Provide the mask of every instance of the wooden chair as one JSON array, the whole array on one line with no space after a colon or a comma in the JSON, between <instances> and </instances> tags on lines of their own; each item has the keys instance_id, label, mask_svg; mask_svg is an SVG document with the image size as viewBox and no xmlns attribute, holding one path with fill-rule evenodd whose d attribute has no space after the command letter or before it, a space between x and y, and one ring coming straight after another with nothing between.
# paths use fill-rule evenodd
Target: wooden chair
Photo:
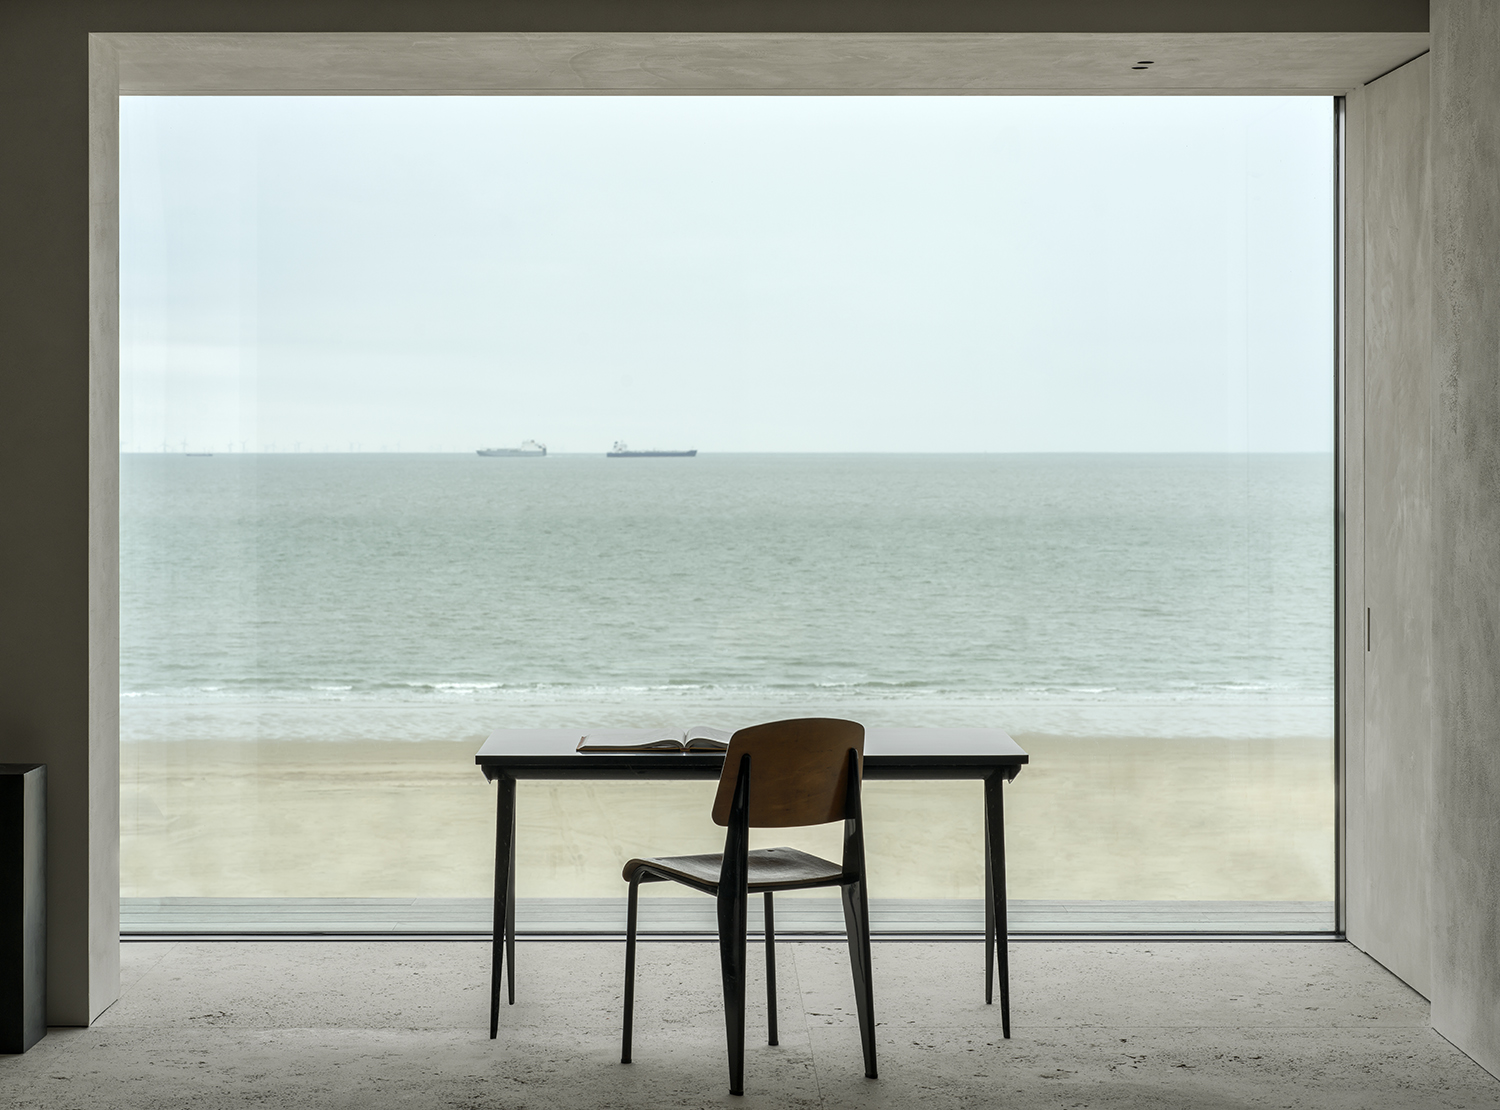
<instances>
[{"instance_id":1,"label":"wooden chair","mask_svg":"<svg viewBox=\"0 0 1500 1110\"><path fill-rule=\"evenodd\" d=\"M625 973L622 1063L631 1062L638 890L642 882L672 881L716 897L725 1007L731 1094L743 1094L747 906L752 893L764 894L769 1043L777 1045L773 897L775 891L837 886L841 888L866 1076L876 1078L869 921L860 794L864 732L861 724L837 719L809 718L766 723L736 731L730 741L712 813L715 824L728 827L723 854L631 859L622 873L629 886ZM748 849L749 828L804 826L844 820L843 860L841 865L792 848Z\"/></svg>"}]
</instances>

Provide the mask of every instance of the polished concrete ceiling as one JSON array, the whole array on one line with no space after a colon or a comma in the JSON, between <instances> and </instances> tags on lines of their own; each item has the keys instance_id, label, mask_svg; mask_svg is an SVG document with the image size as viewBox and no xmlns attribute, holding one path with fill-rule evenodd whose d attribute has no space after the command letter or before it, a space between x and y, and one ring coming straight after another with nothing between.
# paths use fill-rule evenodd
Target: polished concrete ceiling
<instances>
[{"instance_id":1,"label":"polished concrete ceiling","mask_svg":"<svg viewBox=\"0 0 1500 1110\"><path fill-rule=\"evenodd\" d=\"M341 94L805 94L1338 94L1363 84L1427 51L1426 32L1112 33L501 33L187 33L94 35L117 52L122 95Z\"/></svg>"}]
</instances>

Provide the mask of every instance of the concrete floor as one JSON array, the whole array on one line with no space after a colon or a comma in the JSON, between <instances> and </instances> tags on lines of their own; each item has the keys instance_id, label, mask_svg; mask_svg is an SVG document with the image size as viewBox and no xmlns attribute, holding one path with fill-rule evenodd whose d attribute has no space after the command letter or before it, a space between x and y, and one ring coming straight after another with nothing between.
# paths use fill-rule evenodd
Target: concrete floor
<instances>
[{"instance_id":1,"label":"concrete floor","mask_svg":"<svg viewBox=\"0 0 1500 1110\"><path fill-rule=\"evenodd\" d=\"M517 1006L503 1010L500 1040L485 1038L487 946L470 942L258 942L127 943L122 999L89 1030L57 1029L25 1056L0 1057L0 1106L21 1108L412 1107L882 1107L1131 1108L1217 1110L1257 1107L1367 1110L1500 1107L1500 1083L1427 1028L1427 1003L1357 951L1342 943L1025 942L1013 944L1014 1038L1000 1039L998 1009L982 1005L981 946L969 942L876 944L874 958L881 1079L863 1079L846 957L839 944L787 942L779 950L781 1046L766 1047L763 997L751 1005L745 1099L727 1095L716 948L709 943L644 943L639 963L635 1064L618 1064L622 944L602 942L524 943L520 948ZM752 986L762 989L760 950L752 948Z\"/></svg>"}]
</instances>

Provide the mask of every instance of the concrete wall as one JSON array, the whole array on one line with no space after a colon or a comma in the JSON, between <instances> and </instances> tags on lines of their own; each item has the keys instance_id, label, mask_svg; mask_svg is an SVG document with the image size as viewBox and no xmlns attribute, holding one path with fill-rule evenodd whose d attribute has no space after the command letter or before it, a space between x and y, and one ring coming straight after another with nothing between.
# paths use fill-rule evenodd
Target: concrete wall
<instances>
[{"instance_id":1,"label":"concrete wall","mask_svg":"<svg viewBox=\"0 0 1500 1110\"><path fill-rule=\"evenodd\" d=\"M1358 219L1350 235L1349 296L1358 303L1359 348L1350 352L1345 394L1360 396L1359 420L1347 428L1361 455L1360 542L1350 546L1360 565L1358 589L1348 592L1344 673L1360 676L1361 732L1346 748L1347 843L1346 930L1350 939L1424 995L1430 995L1429 895L1430 839L1428 830L1431 750L1431 603L1430 452L1432 300L1429 141L1429 58L1424 56L1355 92L1348 100L1348 127L1358 135L1347 161L1358 169L1350 190L1357 194Z\"/></svg>"},{"instance_id":2,"label":"concrete wall","mask_svg":"<svg viewBox=\"0 0 1500 1110\"><path fill-rule=\"evenodd\" d=\"M94 352L109 343L108 337L91 335L91 234L107 231L91 222L89 175L91 97L87 37L36 24L34 9L0 7L0 434L0 760L48 763L48 1023L85 1025L116 997L118 977L117 908L118 780L117 769L117 609L114 480L118 456L111 382L95 378ZM98 295L112 296L112 285L105 282Z\"/></svg>"},{"instance_id":3,"label":"concrete wall","mask_svg":"<svg viewBox=\"0 0 1500 1110\"><path fill-rule=\"evenodd\" d=\"M1433 347L1436 391L1433 418L1433 608L1432 915L1433 927L1432 994L1434 1027L1493 1073L1500 1074L1500 5L1493 0L1437 0L1433 5L1432 94L1435 261Z\"/></svg>"},{"instance_id":4,"label":"concrete wall","mask_svg":"<svg viewBox=\"0 0 1500 1110\"><path fill-rule=\"evenodd\" d=\"M118 997L120 962L119 937L119 800L119 378L118 65L110 46L91 39L88 97L88 232L89 240L88 429L89 505L88 618L89 632L88 825L87 1010L91 1021ZM60 1015L65 1011L61 997L54 1001ZM68 957L49 957L50 964L60 964Z\"/></svg>"},{"instance_id":5,"label":"concrete wall","mask_svg":"<svg viewBox=\"0 0 1500 1110\"><path fill-rule=\"evenodd\" d=\"M1491 0L1440 0L1433 5L1432 54L1350 94L1350 296L1346 417L1359 501L1347 514L1351 553L1346 580L1346 652L1347 927L1349 938L1431 999L1433 1027L1490 1071L1500 1075L1500 573L1500 5ZM1363 602L1371 611L1369 651L1355 637Z\"/></svg>"}]
</instances>

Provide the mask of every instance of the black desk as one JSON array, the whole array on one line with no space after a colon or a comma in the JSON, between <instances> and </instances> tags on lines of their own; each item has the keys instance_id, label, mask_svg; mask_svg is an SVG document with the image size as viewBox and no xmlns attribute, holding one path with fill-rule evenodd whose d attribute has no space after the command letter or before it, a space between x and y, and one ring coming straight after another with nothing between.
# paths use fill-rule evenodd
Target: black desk
<instances>
[{"instance_id":1,"label":"black desk","mask_svg":"<svg viewBox=\"0 0 1500 1110\"><path fill-rule=\"evenodd\" d=\"M475 759L487 778L498 783L490 1025L490 1038L497 1035L502 967L507 971L508 1001L514 1004L515 930L515 786L517 779L661 779L718 779L723 765L722 754L608 753L579 754L575 749L581 734L608 732L600 728L500 729L490 734ZM995 729L918 728L870 728L865 735L864 778L869 779L982 779L984 783L986 889L985 1002L993 1001L993 985L998 969L1003 1036L1010 1037L1006 891L1002 783L1012 781L1030 757L1003 731Z\"/></svg>"}]
</instances>

